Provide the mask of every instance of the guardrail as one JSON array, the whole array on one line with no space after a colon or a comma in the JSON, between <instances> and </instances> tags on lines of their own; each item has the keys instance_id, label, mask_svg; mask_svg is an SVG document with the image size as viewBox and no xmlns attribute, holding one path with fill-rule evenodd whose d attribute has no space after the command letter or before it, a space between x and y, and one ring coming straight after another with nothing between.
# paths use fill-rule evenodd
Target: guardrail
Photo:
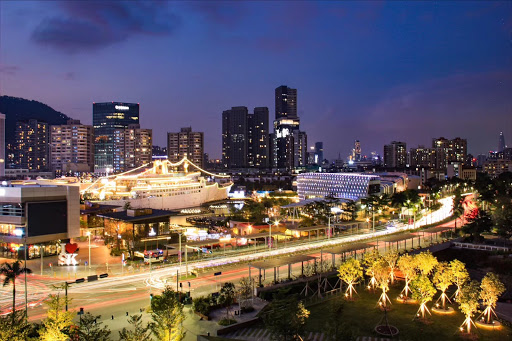
<instances>
[{"instance_id":1,"label":"guardrail","mask_svg":"<svg viewBox=\"0 0 512 341\"><path fill-rule=\"evenodd\" d=\"M465 243L457 242L453 242L453 246L456 248L465 249L479 250L486 251L501 251L510 252L512 249L508 247L504 247L491 245L479 244Z\"/></svg>"}]
</instances>

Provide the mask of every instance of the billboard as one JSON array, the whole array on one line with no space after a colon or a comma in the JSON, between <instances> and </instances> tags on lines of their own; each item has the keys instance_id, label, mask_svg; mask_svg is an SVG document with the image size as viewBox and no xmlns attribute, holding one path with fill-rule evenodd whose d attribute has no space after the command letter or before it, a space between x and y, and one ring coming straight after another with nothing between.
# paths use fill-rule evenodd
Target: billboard
<instances>
[{"instance_id":1,"label":"billboard","mask_svg":"<svg viewBox=\"0 0 512 341\"><path fill-rule=\"evenodd\" d=\"M63 201L39 202L31 202L27 203L27 211L28 237L40 236L44 235L62 233L67 233L68 229L67 218L68 214L67 209L67 203L64 199Z\"/></svg>"}]
</instances>

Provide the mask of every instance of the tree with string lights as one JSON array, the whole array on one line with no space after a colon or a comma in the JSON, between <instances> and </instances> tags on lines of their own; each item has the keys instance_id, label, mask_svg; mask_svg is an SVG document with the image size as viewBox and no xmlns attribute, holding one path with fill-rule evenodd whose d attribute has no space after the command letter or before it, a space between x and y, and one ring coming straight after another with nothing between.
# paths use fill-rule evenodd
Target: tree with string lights
<instances>
[{"instance_id":1,"label":"tree with string lights","mask_svg":"<svg viewBox=\"0 0 512 341\"><path fill-rule=\"evenodd\" d=\"M366 269L366 275L370 276L370 281L368 287L373 289L377 286L377 282L375 276L375 266L382 258L382 257L379 252L378 249L373 249L373 250L367 253L365 253L363 263L365 265Z\"/></svg>"},{"instance_id":2,"label":"tree with string lights","mask_svg":"<svg viewBox=\"0 0 512 341\"><path fill-rule=\"evenodd\" d=\"M384 258L388 264L390 272L390 279L391 283L394 283L395 274L395 270L397 267L397 262L399 258L399 254L397 250L393 249L389 251L384 255Z\"/></svg>"},{"instance_id":3,"label":"tree with string lights","mask_svg":"<svg viewBox=\"0 0 512 341\"><path fill-rule=\"evenodd\" d=\"M492 324L494 317L497 317L494 309L499 296L505 292L505 287L496 274L492 273L487 273L485 277L483 278L480 286L481 290L480 293L480 297L486 307L482 315L485 319L485 324Z\"/></svg>"},{"instance_id":4,"label":"tree with string lights","mask_svg":"<svg viewBox=\"0 0 512 341\"><path fill-rule=\"evenodd\" d=\"M361 265L359 261L353 258L349 258L348 260L341 264L338 270L338 277L348 285L345 296L352 300L354 291L357 295L357 292L353 286L363 277L363 270Z\"/></svg>"},{"instance_id":5,"label":"tree with string lights","mask_svg":"<svg viewBox=\"0 0 512 341\"><path fill-rule=\"evenodd\" d=\"M382 309L387 309L387 303L392 304L386 292L389 290L389 285L391 274L390 268L388 263L385 259L381 258L375 263L374 268L374 273L377 284L381 288L382 292L380 298L379 296L378 304Z\"/></svg>"},{"instance_id":6,"label":"tree with string lights","mask_svg":"<svg viewBox=\"0 0 512 341\"><path fill-rule=\"evenodd\" d=\"M472 281L464 285L460 291L458 298L459 307L462 312L466 317L463 323L460 327L461 332L464 331L464 326L468 335L471 333L471 328L473 325L476 329L476 326L472 319L473 314L477 311L479 303L479 299L480 295L478 282Z\"/></svg>"},{"instance_id":7,"label":"tree with string lights","mask_svg":"<svg viewBox=\"0 0 512 341\"><path fill-rule=\"evenodd\" d=\"M417 300L421 304L415 316L420 316L425 319L425 313L431 314L426 304L431 301L435 294L436 290L433 285L429 279L426 275L418 275L411 283L413 299Z\"/></svg>"},{"instance_id":8,"label":"tree with string lights","mask_svg":"<svg viewBox=\"0 0 512 341\"><path fill-rule=\"evenodd\" d=\"M469 279L469 274L464 263L456 259L450 262L450 266L453 277L454 284L457 286L457 289L453 296L456 300L459 295L463 286Z\"/></svg>"},{"instance_id":9,"label":"tree with string lights","mask_svg":"<svg viewBox=\"0 0 512 341\"><path fill-rule=\"evenodd\" d=\"M409 293L411 293L410 284L411 280L417 275L416 266L416 261L415 256L407 254L403 254L398 260L397 264L399 269L402 273L405 278L405 285L402 291L400 296L406 300L409 298Z\"/></svg>"},{"instance_id":10,"label":"tree with string lights","mask_svg":"<svg viewBox=\"0 0 512 341\"><path fill-rule=\"evenodd\" d=\"M451 302L449 298L446 294L446 290L453 284L454 278L451 269L450 265L446 262L440 262L437 266L433 276L433 282L437 289L441 291L441 294L436 303L437 306L441 300L442 308L443 310L447 310L446 305L446 301Z\"/></svg>"}]
</instances>

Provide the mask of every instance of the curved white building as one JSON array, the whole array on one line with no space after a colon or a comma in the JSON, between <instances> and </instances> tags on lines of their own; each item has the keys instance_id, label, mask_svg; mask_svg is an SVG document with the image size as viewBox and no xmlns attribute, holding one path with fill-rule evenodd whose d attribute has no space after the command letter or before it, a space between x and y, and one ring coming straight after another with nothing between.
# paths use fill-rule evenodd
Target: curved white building
<instances>
[{"instance_id":1,"label":"curved white building","mask_svg":"<svg viewBox=\"0 0 512 341\"><path fill-rule=\"evenodd\" d=\"M322 198L328 196L333 196L336 198L353 200L356 201L371 194L375 194L380 192L380 181L379 176L354 173L302 173L297 176L297 189L298 195L301 200L312 198Z\"/></svg>"}]
</instances>

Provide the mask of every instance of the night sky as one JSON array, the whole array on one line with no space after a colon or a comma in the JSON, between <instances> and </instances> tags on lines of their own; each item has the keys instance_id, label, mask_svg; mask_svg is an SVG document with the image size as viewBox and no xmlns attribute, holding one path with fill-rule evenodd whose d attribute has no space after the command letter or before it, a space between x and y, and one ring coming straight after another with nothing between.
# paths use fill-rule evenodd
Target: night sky
<instances>
[{"instance_id":1,"label":"night sky","mask_svg":"<svg viewBox=\"0 0 512 341\"><path fill-rule=\"evenodd\" d=\"M512 2L467 2L457 1L397 2L269 2L191 2L166 3L159 1L98 2L66 1L50 2L0 1L0 94L39 100L86 124L92 124L92 102L113 101L139 102L141 106L141 127L153 129L155 144L165 146L166 133L191 124L194 130L205 132L205 148L211 157L221 157L221 112L233 106L269 106L272 121L274 117L274 89L281 84L298 89L298 109L302 129L308 133L308 144L323 140L326 158L346 157L357 139L361 140L364 155L376 151L382 155L382 146L392 140L406 140L409 148L422 144L430 147L432 137L466 137L469 150L474 155L497 149L499 132L503 130L508 146L512 145Z\"/></svg>"}]
</instances>

